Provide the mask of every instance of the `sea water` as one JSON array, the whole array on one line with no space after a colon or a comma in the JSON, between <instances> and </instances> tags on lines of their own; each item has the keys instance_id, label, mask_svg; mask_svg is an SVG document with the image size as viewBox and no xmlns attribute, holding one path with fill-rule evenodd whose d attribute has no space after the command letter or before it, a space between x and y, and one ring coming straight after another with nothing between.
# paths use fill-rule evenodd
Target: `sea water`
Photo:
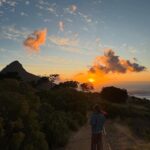
<instances>
[{"instance_id":1,"label":"sea water","mask_svg":"<svg viewBox=\"0 0 150 150\"><path fill-rule=\"evenodd\" d=\"M150 100L150 94L133 94L131 95L142 99L144 98Z\"/></svg>"}]
</instances>

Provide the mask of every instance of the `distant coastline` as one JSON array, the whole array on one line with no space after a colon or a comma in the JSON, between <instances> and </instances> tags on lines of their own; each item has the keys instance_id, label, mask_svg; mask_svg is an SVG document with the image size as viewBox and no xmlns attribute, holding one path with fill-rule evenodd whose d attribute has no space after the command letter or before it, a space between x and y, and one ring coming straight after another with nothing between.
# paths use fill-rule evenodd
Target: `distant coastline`
<instances>
[{"instance_id":1,"label":"distant coastline","mask_svg":"<svg viewBox=\"0 0 150 150\"><path fill-rule=\"evenodd\" d=\"M144 88L141 90L129 90L129 95L132 96L143 99L147 99L150 100L150 90L146 90L150 88L145 89L147 88L144 89Z\"/></svg>"},{"instance_id":2,"label":"distant coastline","mask_svg":"<svg viewBox=\"0 0 150 150\"><path fill-rule=\"evenodd\" d=\"M132 96L143 99L146 98L144 99L150 100L150 94L131 94L131 96Z\"/></svg>"}]
</instances>

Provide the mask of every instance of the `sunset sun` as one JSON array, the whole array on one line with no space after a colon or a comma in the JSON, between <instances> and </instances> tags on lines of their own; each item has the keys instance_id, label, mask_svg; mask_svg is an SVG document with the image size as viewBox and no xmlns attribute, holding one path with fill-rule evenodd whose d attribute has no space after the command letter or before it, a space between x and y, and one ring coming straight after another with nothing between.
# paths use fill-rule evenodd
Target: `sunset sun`
<instances>
[{"instance_id":1,"label":"sunset sun","mask_svg":"<svg viewBox=\"0 0 150 150\"><path fill-rule=\"evenodd\" d=\"M95 79L93 78L88 78L88 80L90 83L94 83L95 81Z\"/></svg>"}]
</instances>

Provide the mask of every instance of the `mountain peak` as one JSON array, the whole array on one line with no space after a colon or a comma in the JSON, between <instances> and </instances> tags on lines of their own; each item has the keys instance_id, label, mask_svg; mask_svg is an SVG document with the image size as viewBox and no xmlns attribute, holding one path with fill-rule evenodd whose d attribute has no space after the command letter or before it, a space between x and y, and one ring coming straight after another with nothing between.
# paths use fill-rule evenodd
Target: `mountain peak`
<instances>
[{"instance_id":1,"label":"mountain peak","mask_svg":"<svg viewBox=\"0 0 150 150\"><path fill-rule=\"evenodd\" d=\"M22 64L17 60L16 60L11 63L12 64Z\"/></svg>"},{"instance_id":2,"label":"mountain peak","mask_svg":"<svg viewBox=\"0 0 150 150\"><path fill-rule=\"evenodd\" d=\"M34 80L39 79L39 77L26 71L23 67L21 63L17 60L14 61L9 64L4 68L2 69L0 73L5 74L11 72L17 72L18 74L21 78L21 79L28 80Z\"/></svg>"},{"instance_id":3,"label":"mountain peak","mask_svg":"<svg viewBox=\"0 0 150 150\"><path fill-rule=\"evenodd\" d=\"M25 70L22 65L18 60L16 60L14 61L5 67L1 72L1 73L14 72L25 72Z\"/></svg>"},{"instance_id":4,"label":"mountain peak","mask_svg":"<svg viewBox=\"0 0 150 150\"><path fill-rule=\"evenodd\" d=\"M22 64L17 60L14 61L8 65L15 66L22 67Z\"/></svg>"}]
</instances>

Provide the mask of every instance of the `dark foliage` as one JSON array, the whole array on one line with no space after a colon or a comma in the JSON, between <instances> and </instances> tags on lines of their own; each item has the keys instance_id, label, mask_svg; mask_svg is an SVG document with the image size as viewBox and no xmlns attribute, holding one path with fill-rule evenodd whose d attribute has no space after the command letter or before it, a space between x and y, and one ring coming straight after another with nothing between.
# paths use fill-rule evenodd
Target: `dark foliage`
<instances>
[{"instance_id":1,"label":"dark foliage","mask_svg":"<svg viewBox=\"0 0 150 150\"><path fill-rule=\"evenodd\" d=\"M99 103L104 110L108 113L108 118L114 119L115 118L119 118L122 120L127 120L126 122L131 128L139 137L144 136L145 138L149 138L149 133L150 133L148 120L150 120L150 109L143 104L139 105L134 105L131 103L112 103L101 98L99 93L84 92L75 90L74 82L69 82L60 88L48 90L37 90L37 88L33 88L29 83L16 80L12 79L4 79L0 81L0 149L5 150L44 150L55 149L63 146L67 143L71 133L86 123L86 119L87 113L90 109L95 103ZM137 123L140 124L140 121L143 121L141 126L137 126Z\"/></svg>"},{"instance_id":2,"label":"dark foliage","mask_svg":"<svg viewBox=\"0 0 150 150\"><path fill-rule=\"evenodd\" d=\"M61 82L53 87L53 89L67 88L71 88L76 89L77 88L79 83L76 81L68 81L64 82Z\"/></svg>"},{"instance_id":3,"label":"dark foliage","mask_svg":"<svg viewBox=\"0 0 150 150\"><path fill-rule=\"evenodd\" d=\"M118 88L112 86L110 87L104 87L101 92L100 94L102 98L111 102L121 103L125 103L128 97L128 95L127 90Z\"/></svg>"},{"instance_id":4,"label":"dark foliage","mask_svg":"<svg viewBox=\"0 0 150 150\"><path fill-rule=\"evenodd\" d=\"M82 83L81 85L80 83L81 90L85 92L88 92L93 90L94 88L92 84L90 83Z\"/></svg>"},{"instance_id":5,"label":"dark foliage","mask_svg":"<svg viewBox=\"0 0 150 150\"><path fill-rule=\"evenodd\" d=\"M38 85L44 83L49 82L49 78L45 76L44 76L40 78L37 82Z\"/></svg>"},{"instance_id":6,"label":"dark foliage","mask_svg":"<svg viewBox=\"0 0 150 150\"><path fill-rule=\"evenodd\" d=\"M21 80L21 79L18 73L16 72L9 72L5 73L0 73L0 80L4 79L8 79L6 78L10 79L14 79Z\"/></svg>"},{"instance_id":7,"label":"dark foliage","mask_svg":"<svg viewBox=\"0 0 150 150\"><path fill-rule=\"evenodd\" d=\"M132 96L130 98L129 96L128 102L135 105L139 106L143 105L142 106L148 107L146 108L150 109L150 100L145 99L145 98L142 99Z\"/></svg>"},{"instance_id":8,"label":"dark foliage","mask_svg":"<svg viewBox=\"0 0 150 150\"><path fill-rule=\"evenodd\" d=\"M27 83L21 82L13 79L5 79L0 81L0 144L0 149L7 150L42 150L54 149L57 147L64 146L67 142L69 138L72 131L75 131L82 125L86 122L87 106L87 100L86 102L87 97L84 93L74 90L70 88L64 88L56 90L46 91L39 91L37 94L37 89L35 89Z\"/></svg>"},{"instance_id":9,"label":"dark foliage","mask_svg":"<svg viewBox=\"0 0 150 150\"><path fill-rule=\"evenodd\" d=\"M115 119L120 120L122 124L127 125L131 130L133 134L134 134L143 140L145 140L149 141L150 139L150 127L149 129L150 123L150 108L149 108L146 106L145 106L144 102L139 105L135 104L129 102L128 104L116 103L112 103L107 101L101 100L103 101L99 101L99 103L104 110L108 113L108 118L113 120L116 121Z\"/></svg>"},{"instance_id":10,"label":"dark foliage","mask_svg":"<svg viewBox=\"0 0 150 150\"><path fill-rule=\"evenodd\" d=\"M53 83L58 80L59 80L59 74L52 74L50 75L49 76L49 81Z\"/></svg>"}]
</instances>

